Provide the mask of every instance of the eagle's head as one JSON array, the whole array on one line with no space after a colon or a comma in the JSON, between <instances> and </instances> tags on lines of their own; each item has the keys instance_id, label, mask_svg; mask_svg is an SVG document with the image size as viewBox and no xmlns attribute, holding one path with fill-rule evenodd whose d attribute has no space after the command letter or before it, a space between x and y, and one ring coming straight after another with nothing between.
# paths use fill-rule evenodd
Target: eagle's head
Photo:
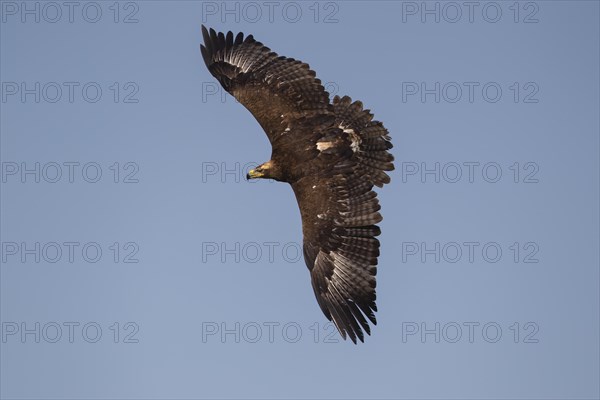
<instances>
[{"instance_id":1,"label":"eagle's head","mask_svg":"<svg viewBox=\"0 0 600 400\"><path fill-rule=\"evenodd\" d=\"M246 176L246 179L255 179L259 178L268 179L272 179L280 181L283 180L281 170L276 163L272 160L271 160L264 163L249 171Z\"/></svg>"}]
</instances>

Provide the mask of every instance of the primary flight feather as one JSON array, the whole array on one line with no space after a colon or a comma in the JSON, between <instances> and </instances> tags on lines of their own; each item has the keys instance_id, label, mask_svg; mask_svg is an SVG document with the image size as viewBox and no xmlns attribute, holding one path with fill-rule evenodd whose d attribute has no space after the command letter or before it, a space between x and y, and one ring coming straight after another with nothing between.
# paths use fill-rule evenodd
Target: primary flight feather
<instances>
[{"instance_id":1,"label":"primary flight feather","mask_svg":"<svg viewBox=\"0 0 600 400\"><path fill-rule=\"evenodd\" d=\"M357 101L353 102L349 97L335 96L332 103L320 81L306 63L278 55L249 35L215 32L202 26L204 43L201 47L201 53L210 72L222 86L252 113L267 135L272 147L271 160L250 171L247 178L266 178L289 183L295 193L302 219L304 259L310 272L312 286L318 303L325 316L332 321L344 339L349 336L354 343L358 340L364 341L363 331L370 335L369 321L376 325L376 274L380 243L376 237L381 233L377 225L382 219L379 202L373 186L381 187L391 180L386 172L394 169L393 156L387 151L393 147L388 133L381 122L371 120L374 116Z\"/></svg>"}]
</instances>

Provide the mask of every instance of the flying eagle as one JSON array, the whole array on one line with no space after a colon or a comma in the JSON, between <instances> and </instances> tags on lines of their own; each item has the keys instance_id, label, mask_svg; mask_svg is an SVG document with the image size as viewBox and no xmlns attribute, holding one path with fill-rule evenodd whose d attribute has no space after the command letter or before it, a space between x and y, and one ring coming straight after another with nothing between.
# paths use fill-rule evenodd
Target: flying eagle
<instances>
[{"instance_id":1,"label":"flying eagle","mask_svg":"<svg viewBox=\"0 0 600 400\"><path fill-rule=\"evenodd\" d=\"M382 219L377 195L373 190L374 185L380 187L391 181L386 172L394 169L393 156L387 151L393 147L388 133L381 122L372 120L373 116L359 101L352 102L351 98L335 96L332 103L320 81L306 63L278 55L249 35L217 32L201 27L205 44L200 46L202 55L209 71L229 94L233 96L251 112L267 135L272 147L271 160L249 171L247 178L266 178L289 183L294 191L302 217L304 259L310 272L312 286L320 308L327 318L332 321L344 339L348 335L355 344L357 339L364 341L363 329L370 336L370 327L367 319L376 324L376 267L380 244L376 237L381 233L377 225Z\"/></svg>"}]
</instances>

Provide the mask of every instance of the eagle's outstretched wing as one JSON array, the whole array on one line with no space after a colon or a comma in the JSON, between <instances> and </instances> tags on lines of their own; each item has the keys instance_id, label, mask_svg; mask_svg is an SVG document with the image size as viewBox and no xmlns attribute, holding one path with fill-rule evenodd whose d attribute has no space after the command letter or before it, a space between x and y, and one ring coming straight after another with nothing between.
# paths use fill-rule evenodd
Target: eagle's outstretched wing
<instances>
[{"instance_id":1,"label":"eagle's outstretched wing","mask_svg":"<svg viewBox=\"0 0 600 400\"><path fill-rule=\"evenodd\" d=\"M376 267L380 244L376 237L381 233L377 225L382 219L379 202L372 188L389 182L389 178L385 171L393 170L393 156L387 151L392 147L387 131L380 122L374 121L368 110L363 111L361 102L352 103L349 97L340 98L336 96L333 103L339 131L329 141L326 137L316 144L322 150L318 157L323 158L324 165L335 163L328 168L323 168L319 174L307 176L292 184L302 215L304 242L304 257L311 274L312 285L319 305L328 319L333 321L344 339L348 335L355 344L357 339L364 341L363 330L370 335L370 329L367 319L376 324L375 313L376 309Z\"/></svg>"},{"instance_id":2,"label":"eagle's outstretched wing","mask_svg":"<svg viewBox=\"0 0 600 400\"><path fill-rule=\"evenodd\" d=\"M201 45L201 51L205 62L211 74L217 78L223 87L251 112L265 131L271 143L284 131L285 127L282 123L284 117L293 118L293 113L301 113L305 117L314 114L331 114L329 95L324 89L320 81L306 63L289 58L279 56L250 35L245 38L241 32L235 36L230 30L226 35L221 32L217 33L212 29L208 30L202 26L205 45Z\"/></svg>"}]
</instances>

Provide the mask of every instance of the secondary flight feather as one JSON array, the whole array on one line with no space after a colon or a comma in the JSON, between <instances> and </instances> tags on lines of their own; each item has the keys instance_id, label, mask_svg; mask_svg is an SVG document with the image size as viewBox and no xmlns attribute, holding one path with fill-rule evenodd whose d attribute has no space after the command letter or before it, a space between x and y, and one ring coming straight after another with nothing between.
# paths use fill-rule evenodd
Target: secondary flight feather
<instances>
[{"instance_id":1,"label":"secondary flight feather","mask_svg":"<svg viewBox=\"0 0 600 400\"><path fill-rule=\"evenodd\" d=\"M217 32L202 26L204 42L201 52L208 69L224 88L252 113L267 135L272 147L271 160L250 171L247 178L266 178L289 183L295 193L302 219L304 259L309 270L313 289L318 303L325 316L334 323L343 338L349 337L353 342L364 341L364 332L370 335L370 322L376 325L376 275L380 244L376 237L381 233L377 225L382 219L379 202L373 188L391 182L386 172L394 169L393 156L387 151L393 147L388 132L359 101L353 101L348 97L335 96L332 101L314 72L306 63L278 55L249 35Z\"/></svg>"}]
</instances>

